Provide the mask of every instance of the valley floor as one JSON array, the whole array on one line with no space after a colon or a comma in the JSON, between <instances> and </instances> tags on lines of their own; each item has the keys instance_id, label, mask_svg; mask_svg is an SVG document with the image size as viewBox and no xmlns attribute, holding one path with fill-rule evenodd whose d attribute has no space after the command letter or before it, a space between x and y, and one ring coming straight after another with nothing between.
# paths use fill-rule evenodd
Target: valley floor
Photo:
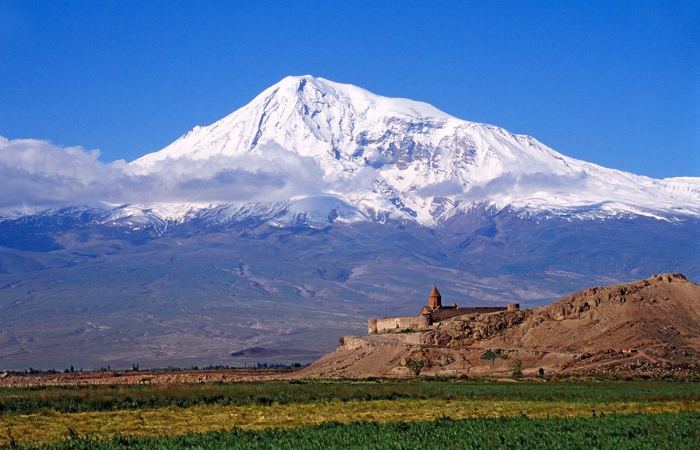
<instances>
[{"instance_id":1,"label":"valley floor","mask_svg":"<svg viewBox=\"0 0 700 450\"><path fill-rule=\"evenodd\" d=\"M491 382L422 380L402 381L283 381L203 384L13 388L0 389L0 446L44 446L63 448L183 448L335 448L344 443L351 448L399 448L562 447L613 447L628 448L657 447L692 448L700 442L700 384L687 382Z\"/></svg>"}]
</instances>

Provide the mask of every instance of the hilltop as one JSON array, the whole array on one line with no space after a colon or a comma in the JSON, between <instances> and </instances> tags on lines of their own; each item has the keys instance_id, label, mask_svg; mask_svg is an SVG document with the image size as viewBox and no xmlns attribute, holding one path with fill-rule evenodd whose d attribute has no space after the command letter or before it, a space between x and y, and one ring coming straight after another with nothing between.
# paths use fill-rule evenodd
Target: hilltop
<instances>
[{"instance_id":1,"label":"hilltop","mask_svg":"<svg viewBox=\"0 0 700 450\"><path fill-rule=\"evenodd\" d=\"M700 287L681 274L660 274L640 281L583 290L540 308L458 316L435 324L428 330L403 330L399 332L345 337L336 352L326 355L302 372L301 376L338 377L400 376L411 375L411 365L422 364L422 373L433 375L507 375L520 365L524 375L550 374L615 376L620 375L657 376L672 375L700 375Z\"/></svg>"}]
</instances>

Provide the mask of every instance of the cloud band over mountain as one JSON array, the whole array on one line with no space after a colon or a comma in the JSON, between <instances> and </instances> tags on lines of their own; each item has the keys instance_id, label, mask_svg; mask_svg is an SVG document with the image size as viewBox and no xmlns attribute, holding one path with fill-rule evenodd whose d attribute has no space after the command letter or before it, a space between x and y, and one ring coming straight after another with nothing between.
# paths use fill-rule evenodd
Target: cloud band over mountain
<instances>
[{"instance_id":1,"label":"cloud band over mountain","mask_svg":"<svg viewBox=\"0 0 700 450\"><path fill-rule=\"evenodd\" d=\"M222 203L231 202L283 202L295 197L328 193L339 194L366 191L381 176L380 169L368 167L353 173L325 173L318 161L284 149L273 143L266 144L258 152L236 156L222 155L196 160L186 158L166 159L160 162L156 170L145 170L122 160L106 163L99 160L99 151L75 146L63 147L44 140L26 139L12 140L0 137L0 178L5 182L0 194L0 210L18 212L85 204ZM464 202L480 202L500 198L544 197L571 194L585 189L589 176L583 171L571 174L531 173L506 173L483 184L465 187L451 180L426 185L416 190L416 195L423 198L448 197Z\"/></svg>"},{"instance_id":2,"label":"cloud band over mountain","mask_svg":"<svg viewBox=\"0 0 700 450\"><path fill-rule=\"evenodd\" d=\"M294 196L318 193L332 184L324 178L318 163L307 157L300 156L272 145L265 148L264 155L232 157L223 155L205 160L193 161L183 159L165 160L158 171L145 173L137 170L124 161L106 163L99 161L99 150L87 150L81 147L62 147L43 140L27 139L10 140L0 137L0 179L4 180L4 186L0 193L0 207L20 210L24 208L50 207L101 202L120 203L181 202L274 201L285 200Z\"/></svg>"}]
</instances>

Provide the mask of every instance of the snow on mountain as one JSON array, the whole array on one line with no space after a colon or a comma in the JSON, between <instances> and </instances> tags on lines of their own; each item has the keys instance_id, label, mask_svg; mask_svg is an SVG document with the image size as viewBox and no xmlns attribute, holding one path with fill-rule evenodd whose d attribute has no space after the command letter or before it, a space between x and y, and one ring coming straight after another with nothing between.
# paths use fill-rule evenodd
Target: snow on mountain
<instances>
[{"instance_id":1,"label":"snow on mountain","mask_svg":"<svg viewBox=\"0 0 700 450\"><path fill-rule=\"evenodd\" d=\"M340 197L329 195L323 196L309 196L292 201L282 214L273 218L270 222L271 226L284 227L302 226L314 228L324 228L330 223L352 223L370 221L368 217L357 209L347 203Z\"/></svg>"},{"instance_id":2,"label":"snow on mountain","mask_svg":"<svg viewBox=\"0 0 700 450\"><path fill-rule=\"evenodd\" d=\"M146 155L132 162L131 168L138 174L156 174L173 161L196 161L228 157L267 158L266 149L272 145L314 161L320 167L322 192L314 193L323 197L329 195L345 204L341 209L358 211L351 220L380 217L416 221L431 226L477 203L488 203L500 208L509 206L525 210L568 214L580 210L582 218L627 214L664 218L680 215L700 215L700 181L696 178L675 178L658 180L610 169L564 156L530 136L514 134L496 126L460 120L425 103L379 96L357 87L308 76L285 78L264 91L248 104L212 125L196 127L160 151ZM323 218L335 211L338 204L325 202L326 209L319 211L318 202L312 202L308 214Z\"/></svg>"},{"instance_id":3,"label":"snow on mountain","mask_svg":"<svg viewBox=\"0 0 700 450\"><path fill-rule=\"evenodd\" d=\"M208 126L198 126L158 152L147 154L126 166L130 176L163 180L175 176L195 191L207 177L217 179L217 189L226 188L229 177L239 182L230 188L234 203L219 192L204 191L193 201L155 202L114 207L110 220L136 222L147 220L181 221L196 218L215 221L242 220L257 214L279 225L391 220L414 221L431 227L476 205L514 208L526 213L587 219L626 215L641 215L669 220L685 215L700 216L700 178L671 178L659 180L611 169L564 156L530 136L514 134L495 126L461 120L422 102L378 96L358 87L307 76L287 77L267 89L234 113ZM249 191L241 188L240 179L275 178L281 173L294 187L283 186L267 196L252 184ZM272 165L278 170L272 174L265 172ZM237 172L221 175L226 170Z\"/></svg>"}]
</instances>

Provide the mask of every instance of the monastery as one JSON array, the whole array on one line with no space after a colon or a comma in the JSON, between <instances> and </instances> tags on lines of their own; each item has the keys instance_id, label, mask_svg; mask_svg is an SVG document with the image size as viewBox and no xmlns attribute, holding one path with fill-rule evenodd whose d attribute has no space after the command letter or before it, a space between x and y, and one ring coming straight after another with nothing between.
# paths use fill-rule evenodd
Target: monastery
<instances>
[{"instance_id":1,"label":"monastery","mask_svg":"<svg viewBox=\"0 0 700 450\"><path fill-rule=\"evenodd\" d=\"M368 320L368 334L378 334L414 330L423 330L430 329L433 325L445 320L455 317L468 314L485 314L506 311L514 311L519 309L519 304L515 303L502 307L459 307L455 304L450 306L443 306L441 294L435 285L429 295L428 305L422 307L418 316L378 318Z\"/></svg>"}]
</instances>

